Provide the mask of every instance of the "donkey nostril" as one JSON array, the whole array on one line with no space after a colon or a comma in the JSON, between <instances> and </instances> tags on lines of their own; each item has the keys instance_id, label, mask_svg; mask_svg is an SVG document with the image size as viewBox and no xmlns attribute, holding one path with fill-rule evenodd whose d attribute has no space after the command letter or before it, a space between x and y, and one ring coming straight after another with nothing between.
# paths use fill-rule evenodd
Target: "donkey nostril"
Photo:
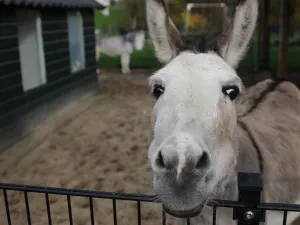
<instances>
[{"instance_id":1,"label":"donkey nostril","mask_svg":"<svg viewBox=\"0 0 300 225\"><path fill-rule=\"evenodd\" d=\"M163 157L161 152L161 150L158 154L156 161L156 165L161 168L165 168L165 165Z\"/></svg>"},{"instance_id":2,"label":"donkey nostril","mask_svg":"<svg viewBox=\"0 0 300 225\"><path fill-rule=\"evenodd\" d=\"M202 152L204 153L200 156L196 165L196 168L199 169L207 168L209 165L209 157L207 153L206 152Z\"/></svg>"}]
</instances>

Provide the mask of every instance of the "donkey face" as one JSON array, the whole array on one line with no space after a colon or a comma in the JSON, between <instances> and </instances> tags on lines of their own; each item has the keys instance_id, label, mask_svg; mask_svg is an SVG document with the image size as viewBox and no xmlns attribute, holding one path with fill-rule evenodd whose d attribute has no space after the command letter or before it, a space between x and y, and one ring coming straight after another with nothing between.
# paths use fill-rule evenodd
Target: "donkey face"
<instances>
[{"instance_id":1,"label":"donkey face","mask_svg":"<svg viewBox=\"0 0 300 225\"><path fill-rule=\"evenodd\" d=\"M148 156L154 175L154 190L167 212L178 217L190 217L199 214L207 199L224 186L232 173L236 163L236 154L235 141L237 120L234 100L243 89L242 82L234 70L244 55L255 29L258 13L258 0L240 0L237 5L236 12L229 34L219 43L217 52L197 53L187 51L178 31L167 14L163 0L147 0L147 22L150 36L154 45L157 58L166 65L149 79L150 87L154 96L157 100L153 110L152 118L153 128L153 139L149 149Z\"/></svg>"}]
</instances>

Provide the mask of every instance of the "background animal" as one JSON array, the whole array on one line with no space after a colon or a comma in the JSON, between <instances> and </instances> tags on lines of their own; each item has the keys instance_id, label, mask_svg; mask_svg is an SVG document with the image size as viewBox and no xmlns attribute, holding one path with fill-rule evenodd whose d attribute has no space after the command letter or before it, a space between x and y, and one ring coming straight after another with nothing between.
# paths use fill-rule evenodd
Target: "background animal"
<instances>
[{"instance_id":1,"label":"background animal","mask_svg":"<svg viewBox=\"0 0 300 225\"><path fill-rule=\"evenodd\" d=\"M130 30L128 31L123 28L119 28L119 35L111 36L105 36L103 35L96 37L96 50L97 54L96 58L99 59L101 53L110 56L121 56L121 70L123 74L130 73L130 57L133 51L138 51L142 50L145 44L145 38L146 34L144 30Z\"/></svg>"},{"instance_id":2,"label":"background animal","mask_svg":"<svg viewBox=\"0 0 300 225\"><path fill-rule=\"evenodd\" d=\"M290 82L278 80L265 80L246 90L235 70L246 53L257 23L259 5L258 0L237 0L236 12L234 18L227 31L210 51L201 52L188 50L179 32L169 17L163 0L146 0L147 21L149 34L153 42L157 58L166 65L149 78L149 83L152 93L156 100L152 114L153 138L148 150L148 157L154 176L153 185L155 193L160 200L166 212L177 217L192 217L191 224L212 224L212 209L206 206L206 202L212 198L232 200L237 200L237 172L260 172L263 180L263 202L300 203L300 161L300 93L298 88ZM217 209L217 224L237 224L232 219L232 209ZM282 223L282 213L267 212L266 223L270 225ZM291 223L299 213L289 213L287 224Z\"/></svg>"}]
</instances>

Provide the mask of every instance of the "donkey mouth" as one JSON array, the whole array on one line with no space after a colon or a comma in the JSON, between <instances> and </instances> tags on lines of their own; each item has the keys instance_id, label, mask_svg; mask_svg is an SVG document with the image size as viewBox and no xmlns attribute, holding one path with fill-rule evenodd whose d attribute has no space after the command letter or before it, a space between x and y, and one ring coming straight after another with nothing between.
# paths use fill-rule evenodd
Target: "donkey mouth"
<instances>
[{"instance_id":1,"label":"donkey mouth","mask_svg":"<svg viewBox=\"0 0 300 225\"><path fill-rule=\"evenodd\" d=\"M204 206L205 202L205 201L199 205L189 210L172 210L168 208L163 205L163 209L164 211L172 216L180 218L189 218L194 217L200 214Z\"/></svg>"}]
</instances>

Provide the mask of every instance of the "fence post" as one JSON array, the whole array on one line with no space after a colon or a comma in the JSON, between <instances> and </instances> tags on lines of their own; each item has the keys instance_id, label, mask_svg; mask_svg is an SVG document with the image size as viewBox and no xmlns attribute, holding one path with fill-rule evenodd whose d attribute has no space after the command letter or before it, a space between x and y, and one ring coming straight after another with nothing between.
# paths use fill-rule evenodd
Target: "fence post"
<instances>
[{"instance_id":1,"label":"fence post","mask_svg":"<svg viewBox=\"0 0 300 225\"><path fill-rule=\"evenodd\" d=\"M265 211L256 207L260 204L261 193L262 191L262 185L261 178L259 173L244 173L240 172L238 175L238 180L239 202L243 203L244 208L235 208L233 211L233 219L236 220L238 225L259 225L259 223L265 221Z\"/></svg>"}]
</instances>

